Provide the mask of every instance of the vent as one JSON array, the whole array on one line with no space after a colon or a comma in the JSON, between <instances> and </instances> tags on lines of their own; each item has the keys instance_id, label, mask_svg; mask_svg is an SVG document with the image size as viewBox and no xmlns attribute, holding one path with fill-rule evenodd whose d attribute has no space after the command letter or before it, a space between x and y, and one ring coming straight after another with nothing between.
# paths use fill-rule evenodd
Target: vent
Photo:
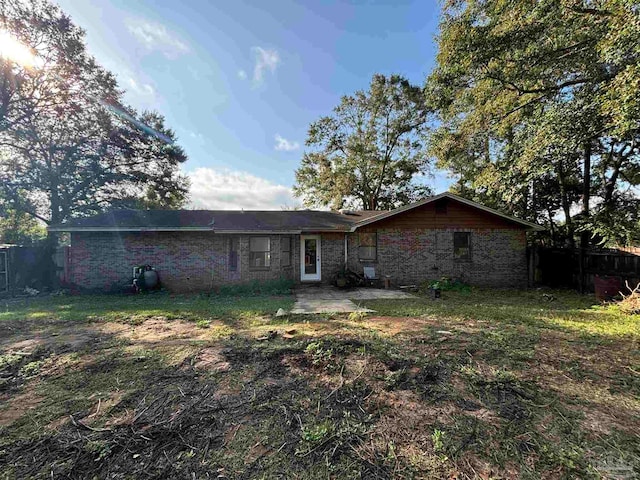
<instances>
[{"instance_id":1,"label":"vent","mask_svg":"<svg viewBox=\"0 0 640 480\"><path fill-rule=\"evenodd\" d=\"M355 211L346 209L343 209L339 210L339 212L344 215L357 216L360 214Z\"/></svg>"}]
</instances>

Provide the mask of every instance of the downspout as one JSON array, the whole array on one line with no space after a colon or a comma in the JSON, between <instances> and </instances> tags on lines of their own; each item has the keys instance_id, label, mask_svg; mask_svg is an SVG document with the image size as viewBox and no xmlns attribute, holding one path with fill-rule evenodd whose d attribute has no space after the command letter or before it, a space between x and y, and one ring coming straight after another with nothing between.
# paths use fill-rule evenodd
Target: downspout
<instances>
[{"instance_id":1,"label":"downspout","mask_svg":"<svg viewBox=\"0 0 640 480\"><path fill-rule=\"evenodd\" d=\"M348 263L348 235L349 234L345 233L344 238L344 267L345 271L346 271Z\"/></svg>"}]
</instances>

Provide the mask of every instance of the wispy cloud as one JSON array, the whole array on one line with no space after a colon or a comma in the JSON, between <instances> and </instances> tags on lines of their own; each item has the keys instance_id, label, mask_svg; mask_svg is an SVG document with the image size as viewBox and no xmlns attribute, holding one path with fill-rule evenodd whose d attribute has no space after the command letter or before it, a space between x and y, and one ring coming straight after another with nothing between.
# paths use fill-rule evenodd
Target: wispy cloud
<instances>
[{"instance_id":1,"label":"wispy cloud","mask_svg":"<svg viewBox=\"0 0 640 480\"><path fill-rule=\"evenodd\" d=\"M157 50L161 52L168 58L174 58L182 54L189 52L189 46L163 25L159 23L152 22L142 19L136 19L130 18L125 21L128 30L137 40L149 50Z\"/></svg>"},{"instance_id":2,"label":"wispy cloud","mask_svg":"<svg viewBox=\"0 0 640 480\"><path fill-rule=\"evenodd\" d=\"M253 73L253 83L256 85L263 83L265 72L269 71L273 74L280 63L280 58L279 54L276 50L259 47L253 47L252 51L254 52L255 58L255 63Z\"/></svg>"},{"instance_id":3,"label":"wispy cloud","mask_svg":"<svg viewBox=\"0 0 640 480\"><path fill-rule=\"evenodd\" d=\"M284 138L277 133L275 136L276 145L274 146L275 150L288 152L296 150L300 148L300 144L295 141L291 141Z\"/></svg>"},{"instance_id":4,"label":"wispy cloud","mask_svg":"<svg viewBox=\"0 0 640 480\"><path fill-rule=\"evenodd\" d=\"M245 70L239 70L237 74L238 78L242 80L246 80L247 78L247 74Z\"/></svg>"},{"instance_id":5,"label":"wispy cloud","mask_svg":"<svg viewBox=\"0 0 640 480\"><path fill-rule=\"evenodd\" d=\"M284 207L292 207L299 203L294 199L291 188L273 183L269 181L246 172L201 167L188 174L191 181L191 206L195 208L212 209L233 209L278 210Z\"/></svg>"},{"instance_id":6,"label":"wispy cloud","mask_svg":"<svg viewBox=\"0 0 640 480\"><path fill-rule=\"evenodd\" d=\"M155 98L155 90L150 84L137 81L136 79L129 75L126 80L128 90L135 95L144 99L150 100Z\"/></svg>"}]
</instances>

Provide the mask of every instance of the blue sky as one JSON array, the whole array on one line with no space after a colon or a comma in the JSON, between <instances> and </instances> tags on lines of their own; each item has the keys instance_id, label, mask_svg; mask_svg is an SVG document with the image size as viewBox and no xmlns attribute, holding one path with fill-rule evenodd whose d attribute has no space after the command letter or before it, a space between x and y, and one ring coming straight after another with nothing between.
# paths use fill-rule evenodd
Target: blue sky
<instances>
[{"instance_id":1,"label":"blue sky","mask_svg":"<svg viewBox=\"0 0 640 480\"><path fill-rule=\"evenodd\" d=\"M101 64L115 73L126 92L125 99L135 107L159 110L176 133L189 158L183 168L192 179L192 206L200 208L278 208L296 204L290 190L303 152L308 124L329 113L342 96L367 87L373 73L398 73L421 85L434 64L439 6L436 0L408 2L343 2L233 1L229 2L189 1L59 0L59 4L87 34L88 49ZM437 191L447 189L448 181L439 174L431 183Z\"/></svg>"}]
</instances>

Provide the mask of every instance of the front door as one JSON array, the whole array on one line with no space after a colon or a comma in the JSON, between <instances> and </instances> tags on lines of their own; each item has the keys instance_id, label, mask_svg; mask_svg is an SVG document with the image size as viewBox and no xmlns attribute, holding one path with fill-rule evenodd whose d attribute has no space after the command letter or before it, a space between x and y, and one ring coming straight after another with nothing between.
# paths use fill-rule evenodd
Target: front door
<instances>
[{"instance_id":1,"label":"front door","mask_svg":"<svg viewBox=\"0 0 640 480\"><path fill-rule=\"evenodd\" d=\"M310 235L308 236L301 236L301 281L321 281L321 254L320 235Z\"/></svg>"}]
</instances>

